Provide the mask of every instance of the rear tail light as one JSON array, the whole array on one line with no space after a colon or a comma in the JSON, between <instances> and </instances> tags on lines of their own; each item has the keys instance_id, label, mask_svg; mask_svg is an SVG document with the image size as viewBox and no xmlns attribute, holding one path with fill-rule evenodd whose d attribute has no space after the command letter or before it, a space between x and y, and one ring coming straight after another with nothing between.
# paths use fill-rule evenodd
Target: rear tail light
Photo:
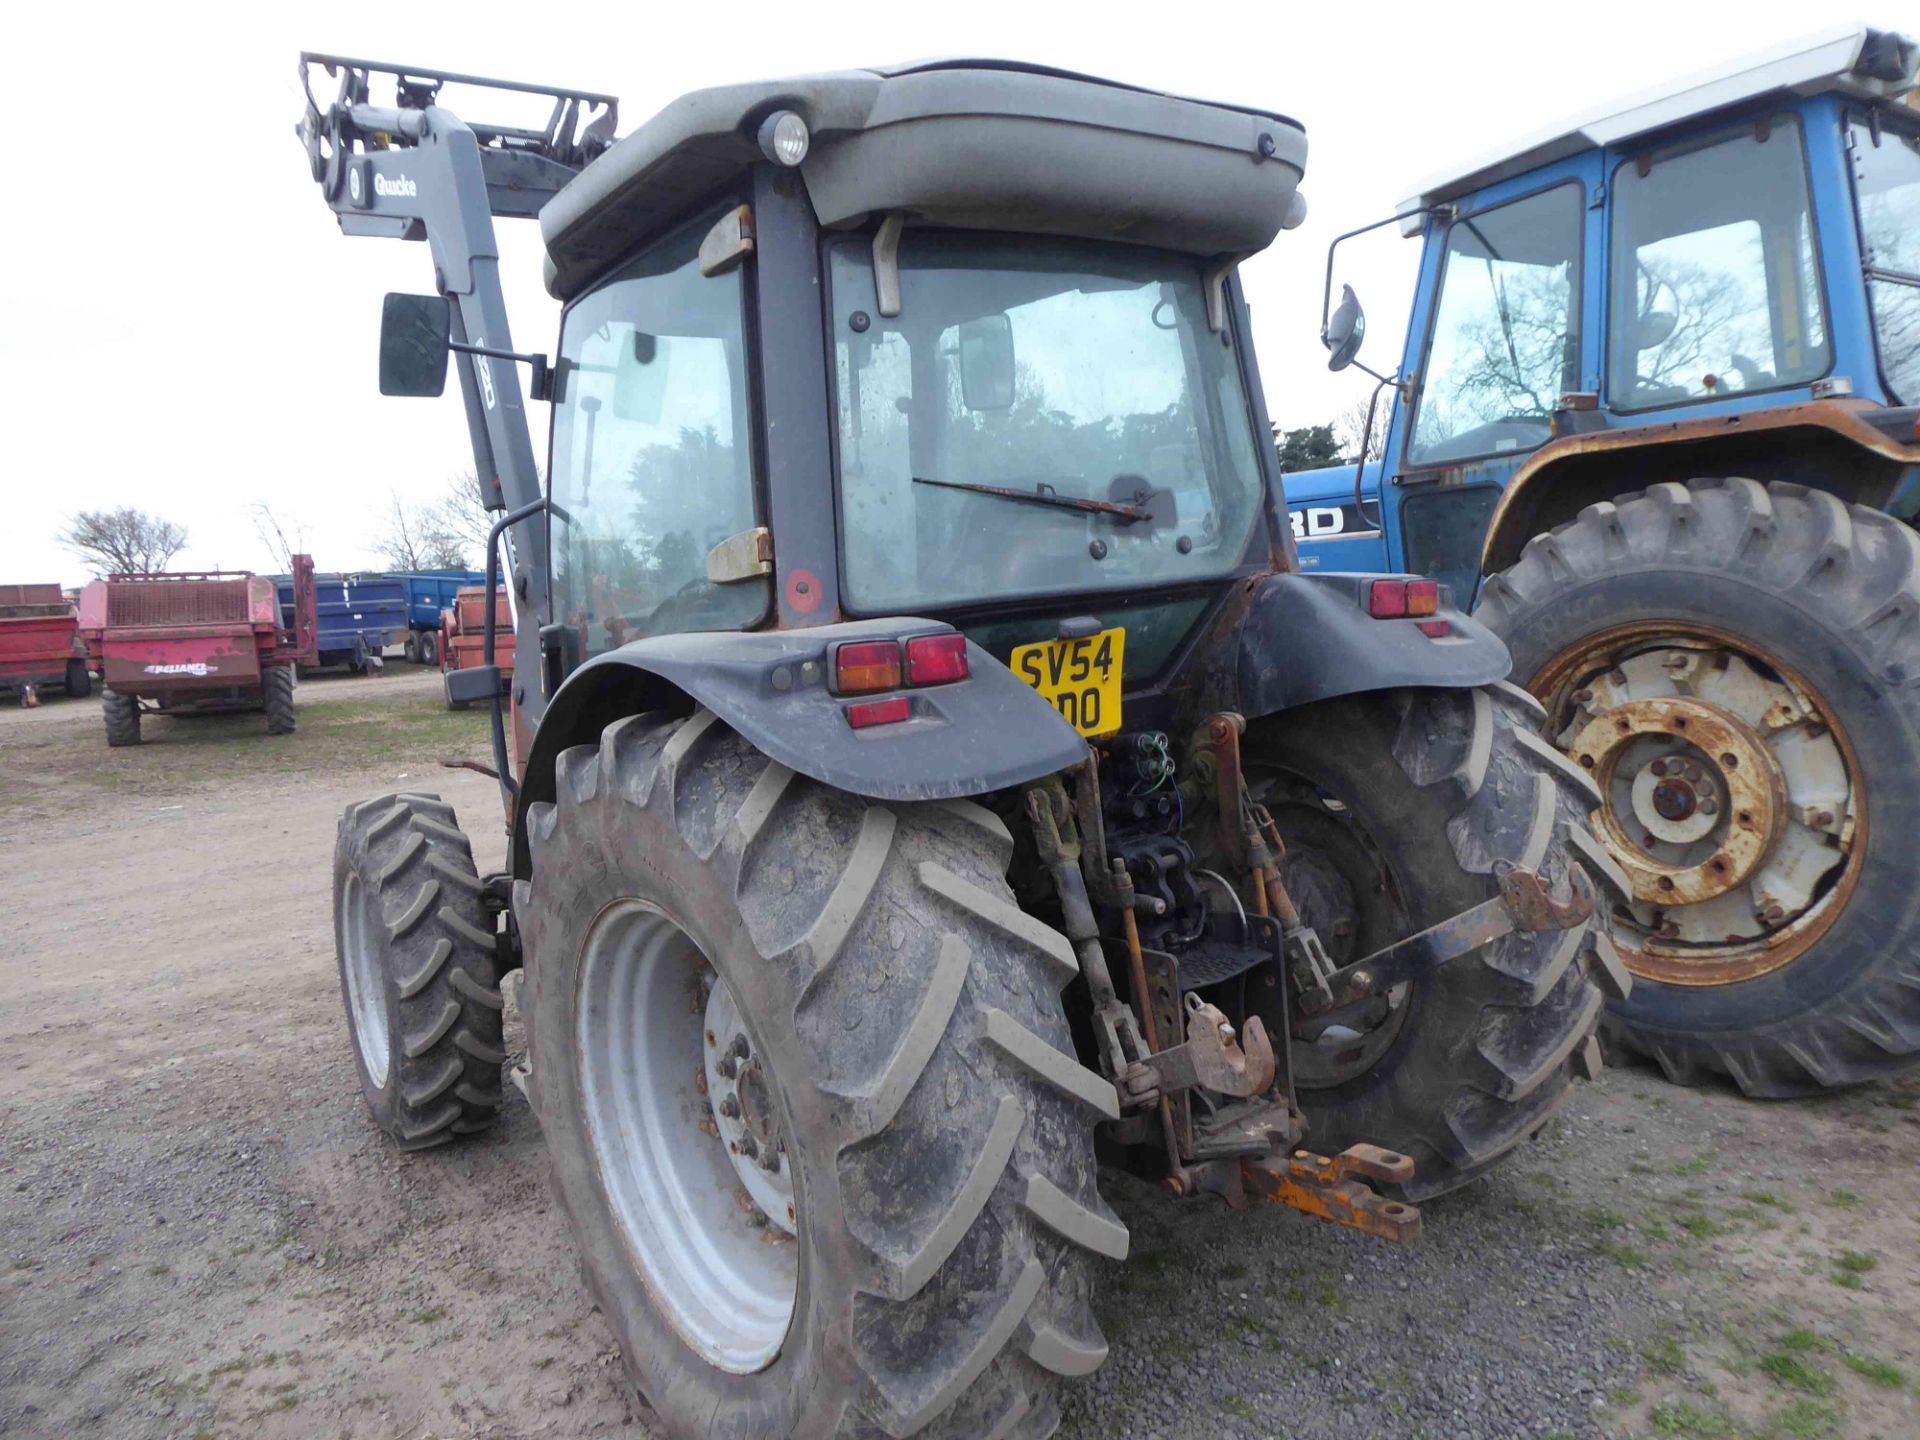
<instances>
[{"instance_id":1,"label":"rear tail light","mask_svg":"<svg viewBox=\"0 0 1920 1440\"><path fill-rule=\"evenodd\" d=\"M910 700L903 695L880 700L861 702L847 706L845 711L850 726L856 730L879 725L895 723L908 719L910 715Z\"/></svg>"},{"instance_id":2,"label":"rear tail light","mask_svg":"<svg viewBox=\"0 0 1920 1440\"><path fill-rule=\"evenodd\" d=\"M907 683L915 687L963 680L969 677L969 664L966 638L957 632L912 637L905 643Z\"/></svg>"},{"instance_id":3,"label":"rear tail light","mask_svg":"<svg viewBox=\"0 0 1920 1440\"><path fill-rule=\"evenodd\" d=\"M1431 638L1443 638L1451 634L1451 625L1447 619L1419 620L1418 627L1422 633Z\"/></svg>"},{"instance_id":4,"label":"rear tail light","mask_svg":"<svg viewBox=\"0 0 1920 1440\"><path fill-rule=\"evenodd\" d=\"M834 650L834 689L838 694L855 694L898 688L902 682L901 651L898 641L842 642Z\"/></svg>"},{"instance_id":5,"label":"rear tail light","mask_svg":"<svg viewBox=\"0 0 1920 1440\"><path fill-rule=\"evenodd\" d=\"M1368 614L1379 619L1430 616L1436 613L1438 606L1438 582L1430 579L1393 579L1371 581L1368 599Z\"/></svg>"}]
</instances>

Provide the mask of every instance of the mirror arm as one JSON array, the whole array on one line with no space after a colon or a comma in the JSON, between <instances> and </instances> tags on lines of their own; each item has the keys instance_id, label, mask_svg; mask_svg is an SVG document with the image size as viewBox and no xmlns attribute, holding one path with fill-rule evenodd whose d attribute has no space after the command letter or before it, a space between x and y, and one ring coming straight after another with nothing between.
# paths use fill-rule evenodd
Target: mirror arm
<instances>
[{"instance_id":1,"label":"mirror arm","mask_svg":"<svg viewBox=\"0 0 1920 1440\"><path fill-rule=\"evenodd\" d=\"M448 350L458 353L504 359L528 364L530 368L529 393L533 400L552 401L551 368L545 354L516 352L448 340Z\"/></svg>"},{"instance_id":2,"label":"mirror arm","mask_svg":"<svg viewBox=\"0 0 1920 1440\"><path fill-rule=\"evenodd\" d=\"M1319 333L1322 343L1326 343L1331 307L1330 302L1335 253L1339 245L1345 241L1389 224L1398 223L1413 215L1450 216L1452 208L1449 204L1420 207L1396 213L1336 236L1329 244L1323 287L1322 313Z\"/></svg>"}]
</instances>

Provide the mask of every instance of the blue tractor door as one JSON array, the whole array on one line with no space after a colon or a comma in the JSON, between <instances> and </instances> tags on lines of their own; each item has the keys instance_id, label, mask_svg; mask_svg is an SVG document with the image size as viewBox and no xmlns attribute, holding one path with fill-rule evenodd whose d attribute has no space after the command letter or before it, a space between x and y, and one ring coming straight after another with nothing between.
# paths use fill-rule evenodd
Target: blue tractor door
<instances>
[{"instance_id":1,"label":"blue tractor door","mask_svg":"<svg viewBox=\"0 0 1920 1440\"><path fill-rule=\"evenodd\" d=\"M1430 575L1451 586L1458 604L1470 605L1475 592L1482 540L1501 489L1530 454L1552 437L1552 418L1563 394L1599 389L1601 287L1595 281L1603 254L1601 155L1592 151L1489 187L1459 203L1450 217L1430 219L1402 366L1406 398L1395 397L1382 464L1381 514L1386 566Z\"/></svg>"}]
</instances>

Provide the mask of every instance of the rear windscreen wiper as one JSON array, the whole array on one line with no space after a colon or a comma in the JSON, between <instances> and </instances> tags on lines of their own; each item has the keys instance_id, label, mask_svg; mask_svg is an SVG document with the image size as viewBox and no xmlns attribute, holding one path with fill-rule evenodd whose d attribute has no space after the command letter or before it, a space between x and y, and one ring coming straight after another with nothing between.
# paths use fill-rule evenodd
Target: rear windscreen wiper
<instances>
[{"instance_id":1,"label":"rear windscreen wiper","mask_svg":"<svg viewBox=\"0 0 1920 1440\"><path fill-rule=\"evenodd\" d=\"M1110 515L1124 523L1150 521L1153 517L1149 510L1138 505L1061 495L1049 490L1028 491L1005 487L913 477L912 483L994 496L1016 501L1094 513Z\"/></svg>"}]
</instances>

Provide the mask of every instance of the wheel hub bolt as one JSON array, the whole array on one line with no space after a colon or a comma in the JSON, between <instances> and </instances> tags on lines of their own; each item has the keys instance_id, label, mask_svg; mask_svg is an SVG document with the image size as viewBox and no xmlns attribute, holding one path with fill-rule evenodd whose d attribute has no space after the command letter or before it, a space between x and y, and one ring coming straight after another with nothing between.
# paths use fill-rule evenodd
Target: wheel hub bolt
<instances>
[{"instance_id":1,"label":"wheel hub bolt","mask_svg":"<svg viewBox=\"0 0 1920 1440\"><path fill-rule=\"evenodd\" d=\"M1700 812L1709 815L1716 814L1718 809L1717 800L1710 794L1699 797L1698 808Z\"/></svg>"},{"instance_id":2,"label":"wheel hub bolt","mask_svg":"<svg viewBox=\"0 0 1920 1440\"><path fill-rule=\"evenodd\" d=\"M736 1098L730 1094L720 1100L719 1109L720 1113L724 1118L735 1119L739 1117L740 1109Z\"/></svg>"},{"instance_id":3,"label":"wheel hub bolt","mask_svg":"<svg viewBox=\"0 0 1920 1440\"><path fill-rule=\"evenodd\" d=\"M729 1054L721 1058L716 1064L715 1069L723 1078L732 1079L736 1077L738 1070L738 1062Z\"/></svg>"},{"instance_id":4,"label":"wheel hub bolt","mask_svg":"<svg viewBox=\"0 0 1920 1440\"><path fill-rule=\"evenodd\" d=\"M750 1047L746 1036L742 1033L736 1033L732 1041L729 1053L733 1056L742 1059L748 1058L750 1054Z\"/></svg>"},{"instance_id":5,"label":"wheel hub bolt","mask_svg":"<svg viewBox=\"0 0 1920 1440\"><path fill-rule=\"evenodd\" d=\"M759 1163L763 1169L769 1172L776 1172L780 1169L781 1160L779 1152L770 1148L759 1156Z\"/></svg>"},{"instance_id":6,"label":"wheel hub bolt","mask_svg":"<svg viewBox=\"0 0 1920 1440\"><path fill-rule=\"evenodd\" d=\"M739 1143L739 1152L750 1158L754 1158L758 1152L758 1145L751 1134L741 1136Z\"/></svg>"},{"instance_id":7,"label":"wheel hub bolt","mask_svg":"<svg viewBox=\"0 0 1920 1440\"><path fill-rule=\"evenodd\" d=\"M1650 766L1652 773L1656 776L1666 776L1668 772L1668 767L1667 762L1663 759L1655 759Z\"/></svg>"}]
</instances>

